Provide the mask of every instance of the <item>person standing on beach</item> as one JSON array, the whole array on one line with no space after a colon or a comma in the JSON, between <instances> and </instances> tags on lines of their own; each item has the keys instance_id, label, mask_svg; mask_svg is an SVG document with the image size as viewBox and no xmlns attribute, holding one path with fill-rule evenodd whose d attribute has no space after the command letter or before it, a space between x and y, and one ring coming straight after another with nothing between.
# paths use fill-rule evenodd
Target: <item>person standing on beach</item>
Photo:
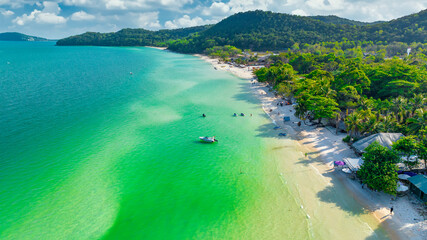
<instances>
[{"instance_id":1,"label":"person standing on beach","mask_svg":"<svg viewBox=\"0 0 427 240\"><path fill-rule=\"evenodd\" d=\"M393 210L393 205L390 209L390 216L392 214L394 209Z\"/></svg>"}]
</instances>

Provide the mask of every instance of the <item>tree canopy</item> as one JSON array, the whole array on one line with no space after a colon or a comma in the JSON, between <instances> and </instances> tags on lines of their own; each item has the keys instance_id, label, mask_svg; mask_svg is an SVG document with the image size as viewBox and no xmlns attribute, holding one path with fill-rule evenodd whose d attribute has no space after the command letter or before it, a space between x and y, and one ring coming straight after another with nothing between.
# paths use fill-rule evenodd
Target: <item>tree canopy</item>
<instances>
[{"instance_id":1,"label":"tree canopy","mask_svg":"<svg viewBox=\"0 0 427 240\"><path fill-rule=\"evenodd\" d=\"M370 188L387 193L392 195L396 195L397 182L398 180L397 168L396 163L400 160L396 152L380 145L377 141L368 146L365 150L363 157L364 162L361 167L357 174L360 179Z\"/></svg>"}]
</instances>

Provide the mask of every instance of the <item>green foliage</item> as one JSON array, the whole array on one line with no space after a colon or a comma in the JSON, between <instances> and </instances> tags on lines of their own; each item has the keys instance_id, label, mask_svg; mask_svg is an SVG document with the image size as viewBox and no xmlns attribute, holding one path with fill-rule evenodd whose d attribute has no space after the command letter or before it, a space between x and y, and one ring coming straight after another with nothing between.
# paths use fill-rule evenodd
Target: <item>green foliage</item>
<instances>
[{"instance_id":1,"label":"green foliage","mask_svg":"<svg viewBox=\"0 0 427 240\"><path fill-rule=\"evenodd\" d=\"M338 92L337 97L337 101L341 110L352 109L356 108L358 105L360 98L361 98L356 89L352 86L345 86Z\"/></svg>"},{"instance_id":2,"label":"green foliage","mask_svg":"<svg viewBox=\"0 0 427 240\"><path fill-rule=\"evenodd\" d=\"M347 136L342 139L342 141L347 143L350 142L351 138L348 134Z\"/></svg>"},{"instance_id":3,"label":"green foliage","mask_svg":"<svg viewBox=\"0 0 427 240\"><path fill-rule=\"evenodd\" d=\"M295 115L303 119L316 119L325 118L315 110L321 110L318 104L314 104L318 99L320 103L331 103L323 106L327 109L333 106L338 106L340 114L332 114L329 110L327 117L339 123L343 117L351 138L360 137L379 132L399 132L406 134L418 135L421 130L427 127L427 118L426 103L424 95L427 85L427 70L421 65L416 65L400 59L385 60L379 64L367 59L350 58L346 59L333 52L318 55L311 53L301 53L310 45L303 45L297 52L289 51L271 57L274 63L270 68L263 68L255 72L260 81L266 81L273 85L279 93L289 97L296 97L297 103ZM353 46L349 43L320 43L326 46ZM284 65L283 62L290 62ZM322 97L332 100L325 100ZM292 67L296 71L291 71Z\"/></svg>"},{"instance_id":4,"label":"green foliage","mask_svg":"<svg viewBox=\"0 0 427 240\"><path fill-rule=\"evenodd\" d=\"M338 105L335 101L334 99L326 97L320 96L311 96L308 100L308 109L312 115L314 119L318 119L318 120L320 124L322 119L334 118L339 110Z\"/></svg>"},{"instance_id":5,"label":"green foliage","mask_svg":"<svg viewBox=\"0 0 427 240\"><path fill-rule=\"evenodd\" d=\"M418 151L419 144L418 143L414 136L405 136L407 137L403 137L395 142L392 146L393 150L399 152L405 156L407 160L405 162L404 160L405 165L411 168L419 164L418 163L417 161L412 162L408 160L411 155L415 155Z\"/></svg>"},{"instance_id":6,"label":"green foliage","mask_svg":"<svg viewBox=\"0 0 427 240\"><path fill-rule=\"evenodd\" d=\"M379 143L375 142L368 146L365 150L363 157L364 162L360 169L357 173L357 176L370 188L387 193L392 195L396 195L397 180L398 180L396 163L399 161L399 157L394 151L382 146Z\"/></svg>"},{"instance_id":7,"label":"green foliage","mask_svg":"<svg viewBox=\"0 0 427 240\"><path fill-rule=\"evenodd\" d=\"M413 117L407 120L409 131L410 133L415 134L419 134L421 131L422 130L427 128L427 112L423 110L425 109L420 108L420 109L415 110L415 113Z\"/></svg>"},{"instance_id":8,"label":"green foliage","mask_svg":"<svg viewBox=\"0 0 427 240\"><path fill-rule=\"evenodd\" d=\"M269 69L267 68L261 68L259 69L254 71L254 73L256 76L258 81L261 82L266 82L267 80L267 74L269 71Z\"/></svg>"},{"instance_id":9,"label":"green foliage","mask_svg":"<svg viewBox=\"0 0 427 240\"><path fill-rule=\"evenodd\" d=\"M426 170L427 168L427 141L424 137L418 144L417 153L418 158L424 160L424 164Z\"/></svg>"},{"instance_id":10,"label":"green foliage","mask_svg":"<svg viewBox=\"0 0 427 240\"><path fill-rule=\"evenodd\" d=\"M239 49L233 46L227 45L225 46L215 46L211 48L207 48L205 51L206 54L213 57L218 57L224 60L229 58L231 57L235 57L242 53L242 50Z\"/></svg>"},{"instance_id":11,"label":"green foliage","mask_svg":"<svg viewBox=\"0 0 427 240\"><path fill-rule=\"evenodd\" d=\"M351 62L347 65L343 66L344 70L339 74L335 77L335 80L333 84L335 89L340 90L345 87L347 86L351 86L355 88L359 94L362 94L364 90L369 89L371 83L370 79L366 76L365 72L361 69L359 65L353 62Z\"/></svg>"}]
</instances>

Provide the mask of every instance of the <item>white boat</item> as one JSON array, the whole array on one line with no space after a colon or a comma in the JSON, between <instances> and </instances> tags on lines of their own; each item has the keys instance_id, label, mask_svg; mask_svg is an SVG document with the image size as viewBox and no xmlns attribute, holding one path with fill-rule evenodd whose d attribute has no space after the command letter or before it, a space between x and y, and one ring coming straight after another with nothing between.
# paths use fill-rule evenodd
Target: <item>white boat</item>
<instances>
[{"instance_id":1,"label":"white boat","mask_svg":"<svg viewBox=\"0 0 427 240\"><path fill-rule=\"evenodd\" d=\"M215 136L211 137L206 136L204 137L199 137L199 138L201 141L211 143L218 142L218 141L216 138L215 140Z\"/></svg>"}]
</instances>

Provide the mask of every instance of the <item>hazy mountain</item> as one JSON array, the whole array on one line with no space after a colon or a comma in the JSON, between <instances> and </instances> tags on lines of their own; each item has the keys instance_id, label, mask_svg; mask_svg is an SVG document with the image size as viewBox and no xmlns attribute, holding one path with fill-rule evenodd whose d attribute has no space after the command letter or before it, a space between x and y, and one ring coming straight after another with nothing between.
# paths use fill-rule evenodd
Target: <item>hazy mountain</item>
<instances>
[{"instance_id":1,"label":"hazy mountain","mask_svg":"<svg viewBox=\"0 0 427 240\"><path fill-rule=\"evenodd\" d=\"M21 33L13 32L7 32L3 33L0 33L0 41L48 41L48 39L43 38L39 37L26 35Z\"/></svg>"}]
</instances>

